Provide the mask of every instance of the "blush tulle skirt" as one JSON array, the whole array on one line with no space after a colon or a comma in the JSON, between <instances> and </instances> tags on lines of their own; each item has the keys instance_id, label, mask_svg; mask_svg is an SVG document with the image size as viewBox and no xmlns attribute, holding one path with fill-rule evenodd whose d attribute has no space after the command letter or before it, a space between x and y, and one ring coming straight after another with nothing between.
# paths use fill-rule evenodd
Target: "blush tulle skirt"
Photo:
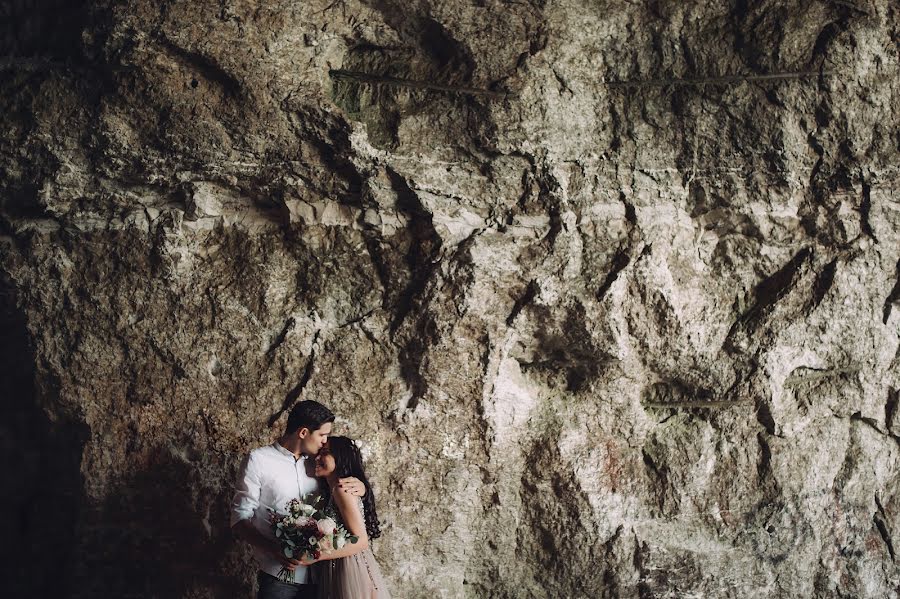
<instances>
[{"instance_id":1,"label":"blush tulle skirt","mask_svg":"<svg viewBox=\"0 0 900 599\"><path fill-rule=\"evenodd\" d=\"M370 549L366 549L358 553L348 557L321 562L317 565L316 579L320 599L392 599L381 571Z\"/></svg>"}]
</instances>

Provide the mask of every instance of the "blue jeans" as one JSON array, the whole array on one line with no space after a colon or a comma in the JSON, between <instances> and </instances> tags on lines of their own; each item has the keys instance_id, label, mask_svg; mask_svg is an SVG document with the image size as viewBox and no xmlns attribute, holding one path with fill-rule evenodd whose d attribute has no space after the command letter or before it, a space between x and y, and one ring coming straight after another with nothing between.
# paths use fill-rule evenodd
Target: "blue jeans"
<instances>
[{"instance_id":1,"label":"blue jeans","mask_svg":"<svg viewBox=\"0 0 900 599\"><path fill-rule=\"evenodd\" d=\"M257 580L259 589L257 599L316 599L316 584L294 584L284 582L273 576L259 570L257 576Z\"/></svg>"}]
</instances>

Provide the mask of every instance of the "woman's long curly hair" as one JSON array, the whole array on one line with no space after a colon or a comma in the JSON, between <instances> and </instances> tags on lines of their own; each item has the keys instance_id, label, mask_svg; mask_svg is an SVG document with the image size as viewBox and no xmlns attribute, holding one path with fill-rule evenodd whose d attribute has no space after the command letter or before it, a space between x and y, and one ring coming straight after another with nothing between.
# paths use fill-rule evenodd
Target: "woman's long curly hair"
<instances>
[{"instance_id":1,"label":"woman's long curly hair","mask_svg":"<svg viewBox=\"0 0 900 599\"><path fill-rule=\"evenodd\" d=\"M354 477L363 482L366 492L363 498L365 526L369 539L374 539L381 536L380 526L376 510L374 493L365 472L361 453L359 448L352 439L341 436L329 436L327 446L335 462L335 472L339 478ZM326 491L327 495L331 491Z\"/></svg>"}]
</instances>

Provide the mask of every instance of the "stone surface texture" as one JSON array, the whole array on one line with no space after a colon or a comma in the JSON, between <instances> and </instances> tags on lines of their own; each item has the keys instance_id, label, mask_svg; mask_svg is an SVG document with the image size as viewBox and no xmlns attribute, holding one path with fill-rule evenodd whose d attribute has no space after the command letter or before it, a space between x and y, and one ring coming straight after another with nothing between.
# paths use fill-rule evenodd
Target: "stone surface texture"
<instances>
[{"instance_id":1,"label":"stone surface texture","mask_svg":"<svg viewBox=\"0 0 900 599\"><path fill-rule=\"evenodd\" d=\"M0 219L4 397L0 444L13 469L3 495L6 581L19 596L223 598L252 594L250 553L228 530L228 502L240 457L277 436L294 401L317 398L339 413L337 430L362 440L384 524L375 551L398 598L898 597L900 571L900 7L890 0L626 1L171 0L3 2Z\"/></svg>"}]
</instances>

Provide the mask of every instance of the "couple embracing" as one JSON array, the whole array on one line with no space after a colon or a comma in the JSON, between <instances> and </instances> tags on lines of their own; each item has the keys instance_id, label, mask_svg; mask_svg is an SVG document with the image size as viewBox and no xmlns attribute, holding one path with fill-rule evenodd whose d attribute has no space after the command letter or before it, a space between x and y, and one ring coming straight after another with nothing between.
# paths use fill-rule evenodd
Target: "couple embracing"
<instances>
[{"instance_id":1,"label":"couple embracing","mask_svg":"<svg viewBox=\"0 0 900 599\"><path fill-rule=\"evenodd\" d=\"M274 444L254 449L242 463L231 511L231 526L236 535L251 544L258 566L259 599L390 599L383 577L369 546L371 540L381 535L372 490L364 471L360 451L354 442L348 438L331 436L335 416L327 407L315 401L308 400L297 403L291 411L283 434ZM271 530L270 513L284 507L290 500L319 493L347 532L359 539L314 559L306 552L299 560L287 558ZM285 582L278 574L293 573L293 582Z\"/></svg>"}]
</instances>

